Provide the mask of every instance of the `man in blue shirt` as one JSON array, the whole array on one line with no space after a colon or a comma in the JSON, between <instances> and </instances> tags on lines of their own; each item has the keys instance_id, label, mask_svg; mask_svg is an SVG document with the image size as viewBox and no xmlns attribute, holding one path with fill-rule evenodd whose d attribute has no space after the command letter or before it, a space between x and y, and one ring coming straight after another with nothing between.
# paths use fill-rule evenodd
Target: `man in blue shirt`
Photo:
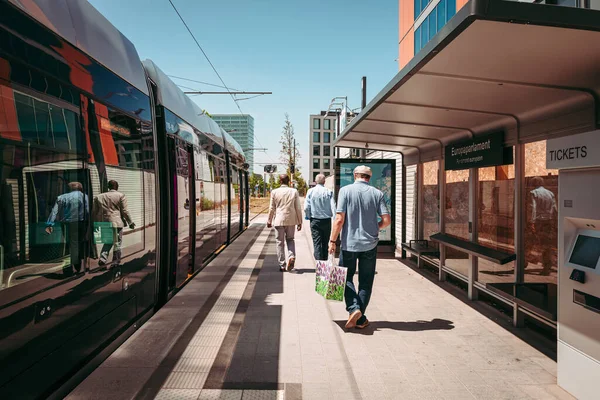
<instances>
[{"instance_id":1,"label":"man in blue shirt","mask_svg":"<svg viewBox=\"0 0 600 400\"><path fill-rule=\"evenodd\" d=\"M65 194L59 195L53 208L46 224L46 231L49 235L53 233L55 221L61 222L64 239L70 243L70 251L71 263L69 267L64 270L66 276L72 275L74 269L80 273L82 261L85 256L84 252L86 247L86 230L88 222L89 211L88 196L83 193L83 187L81 183L77 182L71 182L68 184L69 192Z\"/></svg>"},{"instance_id":2,"label":"man in blue shirt","mask_svg":"<svg viewBox=\"0 0 600 400\"><path fill-rule=\"evenodd\" d=\"M314 248L314 255L316 260L327 260L327 255L328 251L327 242L331 232L331 220L335 213L335 203L332 191L324 187L326 177L322 174L318 174L315 179L317 185L313 188L309 189L306 199L304 208L305 214L305 218L310 220L310 225Z\"/></svg>"},{"instance_id":3,"label":"man in blue shirt","mask_svg":"<svg viewBox=\"0 0 600 400\"><path fill-rule=\"evenodd\" d=\"M359 166L354 169L355 184L346 186L340 189L338 196L337 212L332 231L329 244L329 253L335 253L336 241L341 230L341 239L343 266L348 269L345 296L346 307L349 314L348 320L345 326L349 329L355 327L361 329L370 324L365 314L371 295L375 272L379 231L391 224L391 217L382 192L368 184L373 173L368 166ZM358 261L359 289L358 294L353 283L353 278L356 271ZM377 218L381 217L380 223Z\"/></svg>"}]
</instances>

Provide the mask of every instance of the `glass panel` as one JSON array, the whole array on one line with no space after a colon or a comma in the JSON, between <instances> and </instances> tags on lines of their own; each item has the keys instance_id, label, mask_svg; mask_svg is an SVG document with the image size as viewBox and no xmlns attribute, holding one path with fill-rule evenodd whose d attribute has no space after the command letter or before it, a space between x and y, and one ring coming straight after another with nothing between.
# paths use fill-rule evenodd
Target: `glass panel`
<instances>
[{"instance_id":1,"label":"glass panel","mask_svg":"<svg viewBox=\"0 0 600 400\"><path fill-rule=\"evenodd\" d=\"M423 163L423 239L429 240L430 235L439 232L439 199L438 176L438 161Z\"/></svg>"},{"instance_id":2,"label":"glass panel","mask_svg":"<svg viewBox=\"0 0 600 400\"><path fill-rule=\"evenodd\" d=\"M316 156L320 156L320 146L318 145L313 145L313 155Z\"/></svg>"},{"instance_id":3,"label":"glass panel","mask_svg":"<svg viewBox=\"0 0 600 400\"><path fill-rule=\"evenodd\" d=\"M434 37L437 32L436 14L436 10L434 8L428 17L429 21L429 38L430 40Z\"/></svg>"},{"instance_id":4,"label":"glass panel","mask_svg":"<svg viewBox=\"0 0 600 400\"><path fill-rule=\"evenodd\" d=\"M421 0L414 0L414 19L415 21L418 17L421 11Z\"/></svg>"},{"instance_id":5,"label":"glass panel","mask_svg":"<svg viewBox=\"0 0 600 400\"><path fill-rule=\"evenodd\" d=\"M514 165L479 168L479 196L478 219L478 242L487 247L506 252L513 253L515 249L514 244ZM480 258L478 262L479 268L478 281L486 283L514 282L514 274L515 262L500 265Z\"/></svg>"},{"instance_id":6,"label":"glass panel","mask_svg":"<svg viewBox=\"0 0 600 400\"><path fill-rule=\"evenodd\" d=\"M316 181L316 176L320 173L318 172L314 172L313 174L313 178L312 180L313 182Z\"/></svg>"},{"instance_id":7,"label":"glass panel","mask_svg":"<svg viewBox=\"0 0 600 400\"><path fill-rule=\"evenodd\" d=\"M446 20L446 0L440 0L440 1L437 7L436 5L437 19L436 17L437 23L437 31L441 30L447 21Z\"/></svg>"},{"instance_id":8,"label":"glass panel","mask_svg":"<svg viewBox=\"0 0 600 400\"><path fill-rule=\"evenodd\" d=\"M328 132L324 132L323 135L323 142L326 143L330 143L330 133Z\"/></svg>"},{"instance_id":9,"label":"glass panel","mask_svg":"<svg viewBox=\"0 0 600 400\"><path fill-rule=\"evenodd\" d=\"M420 27L421 29L421 48L425 47L425 46L429 40L429 20L427 17L423 22Z\"/></svg>"},{"instance_id":10,"label":"glass panel","mask_svg":"<svg viewBox=\"0 0 600 400\"><path fill-rule=\"evenodd\" d=\"M3 208L0 214L0 291L11 291L12 287L19 286L18 298L54 285L57 281L83 272L90 249L88 237L90 215L89 194L91 190L89 182L89 172L83 167L85 140L79 125L79 116L74 112L0 86L0 109L6 110L7 124L0 125L0 200Z\"/></svg>"},{"instance_id":11,"label":"glass panel","mask_svg":"<svg viewBox=\"0 0 600 400\"><path fill-rule=\"evenodd\" d=\"M313 132L313 142L318 143L320 142L320 132Z\"/></svg>"},{"instance_id":12,"label":"glass panel","mask_svg":"<svg viewBox=\"0 0 600 400\"><path fill-rule=\"evenodd\" d=\"M446 233L464 239L469 239L468 225L469 217L469 187L468 183L469 173L468 169L459 171L446 171L445 229ZM467 276L470 263L468 254L448 247L446 249L446 266L466 276Z\"/></svg>"},{"instance_id":13,"label":"glass panel","mask_svg":"<svg viewBox=\"0 0 600 400\"><path fill-rule=\"evenodd\" d=\"M323 129L328 130L332 129L331 128L331 120L329 119L324 119L324 125Z\"/></svg>"},{"instance_id":14,"label":"glass panel","mask_svg":"<svg viewBox=\"0 0 600 400\"><path fill-rule=\"evenodd\" d=\"M525 249L526 253L525 282L542 282L556 285L557 281L558 231L557 215L558 183L558 171L546 169L546 141L525 144L525 178L526 210Z\"/></svg>"},{"instance_id":15,"label":"glass panel","mask_svg":"<svg viewBox=\"0 0 600 400\"><path fill-rule=\"evenodd\" d=\"M313 121L313 129L320 129L320 119L318 118L314 118Z\"/></svg>"},{"instance_id":16,"label":"glass panel","mask_svg":"<svg viewBox=\"0 0 600 400\"><path fill-rule=\"evenodd\" d=\"M323 169L330 169L330 159L326 158L324 159L323 160Z\"/></svg>"},{"instance_id":17,"label":"glass panel","mask_svg":"<svg viewBox=\"0 0 600 400\"><path fill-rule=\"evenodd\" d=\"M239 170L233 166L230 167L231 179L231 186L230 190L231 194L231 198L229 199L231 210L231 236L238 232L240 228L240 223L239 225L241 215L240 211L241 207L241 191L239 176Z\"/></svg>"},{"instance_id":18,"label":"glass panel","mask_svg":"<svg viewBox=\"0 0 600 400\"><path fill-rule=\"evenodd\" d=\"M446 21L449 21L456 13L456 0L446 0L446 15L447 17Z\"/></svg>"},{"instance_id":19,"label":"glass panel","mask_svg":"<svg viewBox=\"0 0 600 400\"><path fill-rule=\"evenodd\" d=\"M215 218L217 226L219 244L224 244L227 240L227 223L228 213L226 205L227 205L227 200L226 165L224 160L215 157L215 194L216 198L215 207Z\"/></svg>"},{"instance_id":20,"label":"glass panel","mask_svg":"<svg viewBox=\"0 0 600 400\"><path fill-rule=\"evenodd\" d=\"M214 157L204 152L197 152L196 171L196 198L199 199L196 212L196 264L201 265L204 260L221 245L218 235L219 223L216 217L220 218L220 210L217 216L217 199L216 190L219 189L215 182Z\"/></svg>"},{"instance_id":21,"label":"glass panel","mask_svg":"<svg viewBox=\"0 0 600 400\"><path fill-rule=\"evenodd\" d=\"M329 146L323 146L323 155L326 156L330 156L331 151L331 147Z\"/></svg>"},{"instance_id":22,"label":"glass panel","mask_svg":"<svg viewBox=\"0 0 600 400\"><path fill-rule=\"evenodd\" d=\"M421 47L421 27L417 28L414 34L414 53L415 55L420 51Z\"/></svg>"},{"instance_id":23,"label":"glass panel","mask_svg":"<svg viewBox=\"0 0 600 400\"><path fill-rule=\"evenodd\" d=\"M314 158L313 161L313 168L316 169L320 169L320 159L318 158Z\"/></svg>"}]
</instances>

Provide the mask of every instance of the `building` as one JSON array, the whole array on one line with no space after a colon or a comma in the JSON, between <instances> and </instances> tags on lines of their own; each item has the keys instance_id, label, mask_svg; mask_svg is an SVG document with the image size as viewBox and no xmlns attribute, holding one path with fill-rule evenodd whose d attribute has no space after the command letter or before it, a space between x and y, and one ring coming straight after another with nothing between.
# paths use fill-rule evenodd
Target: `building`
<instances>
[{"instance_id":1,"label":"building","mask_svg":"<svg viewBox=\"0 0 600 400\"><path fill-rule=\"evenodd\" d=\"M578 398L597 398L597 384L592 376L600 377L600 267L574 267L571 261L581 235L577 221L586 220L589 236L600 237L600 214L592 199L600 181L600 159L587 154L587 146L600 147L600 81L598 73L600 45L595 45L593 58L587 44L600 39L600 1L399 0L399 72L337 138L334 146L362 146L369 149L368 158L396 158L396 249L405 256L419 256L419 264L435 272L439 280L452 280L464 287L469 300L488 299L511 312L514 326L535 325L544 330L558 330L558 384ZM434 248L425 254L410 243L411 239L425 240ZM544 217L538 217L539 192L549 201ZM597 261L599 252L592 254L588 266ZM589 281L576 280L581 270ZM597 307L590 307L587 298L595 300ZM586 156L576 152L586 145ZM577 175L580 185L571 185ZM588 169L575 170L581 165Z\"/></svg>"},{"instance_id":2,"label":"building","mask_svg":"<svg viewBox=\"0 0 600 400\"><path fill-rule=\"evenodd\" d=\"M335 158L333 146L333 142L335 138L336 126L338 118L338 114L334 112L330 112L322 111L320 114L310 115L310 125L309 142L310 146L309 175L309 182L313 182L317 174L323 174L326 176L334 175L334 160Z\"/></svg>"},{"instance_id":3,"label":"building","mask_svg":"<svg viewBox=\"0 0 600 400\"><path fill-rule=\"evenodd\" d=\"M231 114L213 114L212 118L239 143L243 150L249 165L249 171L254 171L254 119L251 115Z\"/></svg>"}]
</instances>

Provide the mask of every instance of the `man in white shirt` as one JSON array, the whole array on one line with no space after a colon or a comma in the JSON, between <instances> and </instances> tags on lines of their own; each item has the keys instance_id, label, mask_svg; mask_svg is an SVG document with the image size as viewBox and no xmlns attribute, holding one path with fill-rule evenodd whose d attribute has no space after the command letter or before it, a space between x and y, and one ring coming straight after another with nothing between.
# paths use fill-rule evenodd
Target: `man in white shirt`
<instances>
[{"instance_id":1,"label":"man in white shirt","mask_svg":"<svg viewBox=\"0 0 600 400\"><path fill-rule=\"evenodd\" d=\"M291 271L294 267L295 261L295 244L294 240L295 226L299 232L302 227L302 212L300 202L299 194L296 189L289 187L290 179L288 175L282 174L279 178L281 183L281 187L272 191L270 201L270 209L267 224L269 228L274 226L277 232L277 236L276 240L277 246L277 254L281 272L286 271L286 259L285 246L287 243L287 271Z\"/></svg>"}]
</instances>

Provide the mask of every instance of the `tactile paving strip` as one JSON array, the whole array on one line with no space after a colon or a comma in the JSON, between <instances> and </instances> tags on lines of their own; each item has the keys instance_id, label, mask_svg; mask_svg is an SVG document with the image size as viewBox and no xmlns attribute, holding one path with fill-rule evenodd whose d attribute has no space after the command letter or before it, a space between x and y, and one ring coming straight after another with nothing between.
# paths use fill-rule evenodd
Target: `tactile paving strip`
<instances>
[{"instance_id":1,"label":"tactile paving strip","mask_svg":"<svg viewBox=\"0 0 600 400\"><path fill-rule=\"evenodd\" d=\"M161 389L155 398L155 400L197 400L201 392L199 389Z\"/></svg>"},{"instance_id":2,"label":"tactile paving strip","mask_svg":"<svg viewBox=\"0 0 600 400\"><path fill-rule=\"evenodd\" d=\"M219 349L222 344L243 294L270 234L270 230L264 229L261 234L239 266L227 285L199 328L164 384L162 389L202 389ZM222 391L217 394L224 397L208 397L208 398L241 400L242 391ZM270 397L246 397L250 399L279 399L271 395ZM216 393L207 392L207 396L212 396ZM250 393L246 396L255 396ZM165 392L165 396L170 394Z\"/></svg>"}]
</instances>

